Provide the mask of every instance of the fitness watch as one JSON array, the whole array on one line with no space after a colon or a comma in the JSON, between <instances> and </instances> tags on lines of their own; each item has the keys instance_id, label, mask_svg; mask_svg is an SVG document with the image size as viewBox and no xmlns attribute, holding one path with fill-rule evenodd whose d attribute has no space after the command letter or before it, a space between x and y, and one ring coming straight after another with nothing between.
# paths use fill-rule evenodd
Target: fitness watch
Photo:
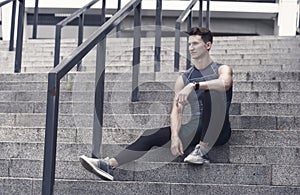
<instances>
[{"instance_id":1,"label":"fitness watch","mask_svg":"<svg viewBox=\"0 0 300 195\"><path fill-rule=\"evenodd\" d=\"M194 85L195 83L195 88L194 86L195 90L199 90L200 86L199 82L193 82Z\"/></svg>"}]
</instances>

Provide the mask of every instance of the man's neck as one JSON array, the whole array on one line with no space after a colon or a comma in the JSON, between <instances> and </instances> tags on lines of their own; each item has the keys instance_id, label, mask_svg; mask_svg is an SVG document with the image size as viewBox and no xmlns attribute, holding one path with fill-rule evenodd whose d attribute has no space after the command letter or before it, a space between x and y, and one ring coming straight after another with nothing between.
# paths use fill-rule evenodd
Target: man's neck
<instances>
[{"instance_id":1,"label":"man's neck","mask_svg":"<svg viewBox=\"0 0 300 195\"><path fill-rule=\"evenodd\" d=\"M204 69L208 66L214 61L212 59L209 55L207 58L196 59L192 59L192 63L196 68L200 70Z\"/></svg>"}]
</instances>

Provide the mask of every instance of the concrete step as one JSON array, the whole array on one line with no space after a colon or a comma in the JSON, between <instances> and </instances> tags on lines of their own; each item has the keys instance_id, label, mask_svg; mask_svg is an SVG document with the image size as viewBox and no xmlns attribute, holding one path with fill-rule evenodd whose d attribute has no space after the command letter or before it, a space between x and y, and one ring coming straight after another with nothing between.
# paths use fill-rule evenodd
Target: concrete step
<instances>
[{"instance_id":1,"label":"concrete step","mask_svg":"<svg viewBox=\"0 0 300 195\"><path fill-rule=\"evenodd\" d=\"M246 164L289 165L298 166L300 161L300 156L298 155L300 147L299 146L261 146L239 145L232 145L222 148L213 150L209 155L214 162L228 162L236 164ZM44 143L8 142L0 142L0 147L3 151L0 155L0 159L10 159L12 158L38 160L43 159L43 155ZM57 154L56 159L59 160L76 161L81 154L88 154L91 152L92 144L72 143L58 143L57 148ZM138 161L170 162L176 159L171 155L168 147L164 148L157 148L148 153ZM106 147L103 146L103 155L108 156L114 156L125 147L121 145L112 145L114 148L107 147L111 145L106 145Z\"/></svg>"},{"instance_id":2,"label":"concrete step","mask_svg":"<svg viewBox=\"0 0 300 195\"><path fill-rule=\"evenodd\" d=\"M272 70L273 71L282 71L289 72L300 71L300 66L297 64L284 64L262 65L258 64L252 65L243 64L245 65L235 64L229 65L233 68L234 72L246 72L250 71L261 72ZM49 63L42 65L40 65L45 63L37 63L35 66L31 63L27 63L22 65L21 72L26 73L44 73L48 72L53 69L53 63ZM115 72L116 73L121 72L128 73L132 72L132 63L128 61L128 64L111 63L107 65L105 69L107 73ZM152 63L148 61L140 64L140 72L145 73L154 72L154 62ZM81 72L95 72L95 62L86 64L84 62L81 67ZM174 72L174 66L172 61L168 62L168 64L163 64L160 69L160 72ZM13 65L12 66L0 68L2 73L10 73L14 72L14 63L9 63ZM183 71L187 68L184 66L180 66L180 71ZM76 66L70 72L76 72ZM185 63L180 63L183 64Z\"/></svg>"},{"instance_id":3,"label":"concrete step","mask_svg":"<svg viewBox=\"0 0 300 195\"><path fill-rule=\"evenodd\" d=\"M245 45L264 45L269 44L284 45L293 44L298 45L296 44L300 41L298 36L294 37L288 37L284 39L282 39L282 37L275 36L268 38L270 37L264 36L259 37L253 36L249 36L245 37L226 37L226 40L222 37L215 37L213 42L217 45L240 45L238 44ZM107 43L114 44L127 43L131 43L133 42L133 38L120 38L108 37L107 39ZM44 39L41 39L37 40L28 40L24 41L24 45L29 44L39 44L43 43L46 45L54 45L55 40L54 39L50 39L46 40ZM61 45L73 45L77 44L77 40L73 39L62 39L61 41ZM173 44L175 39L173 38L175 37L162 37L162 43L169 44ZM144 43L153 44L155 39L153 38L155 37L143 37L141 42ZM182 42L186 42L186 38L182 36L181 41ZM5 43L7 44L9 44L4 41L1 42Z\"/></svg>"},{"instance_id":4,"label":"concrete step","mask_svg":"<svg viewBox=\"0 0 300 195\"><path fill-rule=\"evenodd\" d=\"M250 59L231 59L233 58L224 59L220 57L221 58L214 58L215 61L225 64L230 65L237 65L241 66L254 65L294 65L299 65L300 60L299 57L294 59L292 59L289 57L285 58L287 59L277 58L279 59L273 58L268 58L262 59L258 58ZM112 59L114 60L108 61L108 64L116 64L124 66L133 64L132 63L132 59L126 59L121 61L117 59ZM167 64L173 65L174 64L174 60L172 58L166 57L166 59L162 59L160 63L164 65ZM146 64L152 61L153 61L152 55L148 57L150 58L141 58L141 64ZM30 64L43 65L47 65L47 62L43 61L33 61L35 62L30 62ZM84 60L85 64L89 64L94 65L96 64L96 59L92 59L90 60ZM182 59L181 60L181 64L185 64L185 58L184 58Z\"/></svg>"},{"instance_id":5,"label":"concrete step","mask_svg":"<svg viewBox=\"0 0 300 195\"><path fill-rule=\"evenodd\" d=\"M300 131L296 130L295 130L258 130L237 129L232 131L232 135L229 141L230 145L238 145L243 146L241 145L250 146L254 146L275 147L283 147L287 146L287 147L291 146L292 147L300 147Z\"/></svg>"},{"instance_id":6,"label":"concrete step","mask_svg":"<svg viewBox=\"0 0 300 195\"><path fill-rule=\"evenodd\" d=\"M300 94L299 92L280 92L258 91L234 91L233 102L240 103L290 103L297 104ZM46 102L47 93L44 89L43 91L0 91L1 102ZM142 102L147 101L158 102L172 102L174 97L174 91L168 89L166 90L140 90L139 101ZM77 102L88 102L93 103L94 91L73 91L60 91L60 101ZM123 102L131 103L131 90L122 90L118 91L114 90L112 91L106 90L104 96L104 101L111 102Z\"/></svg>"},{"instance_id":7,"label":"concrete step","mask_svg":"<svg viewBox=\"0 0 300 195\"><path fill-rule=\"evenodd\" d=\"M242 146L234 146L230 147L230 162L233 163L239 163L244 164L242 163L259 164L279 164L284 165L282 164L291 165L299 165L300 161L299 154L299 147L262 147Z\"/></svg>"},{"instance_id":8,"label":"concrete step","mask_svg":"<svg viewBox=\"0 0 300 195\"><path fill-rule=\"evenodd\" d=\"M149 122L148 120L152 118L157 118L160 114L166 122L169 114L170 114L172 106L170 102L150 102L128 103L121 102L111 103L108 102L104 104L104 113L112 115L115 114L121 117L132 116L134 120ZM259 103L248 103L233 103L230 109L230 115L263 115L286 116L295 116L299 115L299 103L265 103L267 102ZM0 113L8 113L15 114L13 113L26 114L42 114L46 113L46 102L39 102L17 101L15 102L0 102ZM75 115L80 114L92 114L94 109L93 104L93 100L89 102L63 102L60 104L59 111L60 114L71 114ZM191 108L187 107L184 113L186 120L189 118Z\"/></svg>"},{"instance_id":9,"label":"concrete step","mask_svg":"<svg viewBox=\"0 0 300 195\"><path fill-rule=\"evenodd\" d=\"M274 58L287 58L288 56L296 58L297 56L297 47L293 47L269 48L254 48L251 50L245 50L245 48L249 48L248 46L244 46L244 48L237 47L237 48L232 47L226 48L219 47L214 45L210 54L214 57L226 58L251 59L255 59L255 54L259 58L265 59ZM21 60L28 61L43 60L38 57L48 57L44 60L54 59L54 47L47 47L36 49L37 46L31 45L27 45L28 48L23 50L24 54ZM132 45L121 46L119 42L118 45L107 46L106 56L108 60L113 56L119 60L128 60L128 58L132 58ZM154 54L155 47L153 43L153 45L142 45L140 50L142 57L149 57L153 58ZM174 45L161 45L161 57L174 56ZM71 54L76 47L61 47L60 56L63 58ZM10 57L9 58L14 56L14 52L0 50L0 57ZM96 58L96 48L93 48L84 58ZM182 56L186 56L186 45L180 49L180 53Z\"/></svg>"},{"instance_id":10,"label":"concrete step","mask_svg":"<svg viewBox=\"0 0 300 195\"><path fill-rule=\"evenodd\" d=\"M217 59L215 60L231 66L235 72L242 71L264 71L268 70L277 71L299 71L299 59L292 59L288 56L286 60L280 59L258 59L260 60L255 59L251 60L229 59L228 60L220 58L220 60ZM53 69L53 60L46 60L24 61L22 63L22 67L23 72L47 72ZM130 58L127 60L120 61L115 59L106 61L106 71L110 72L120 70L127 71L131 71L132 63L132 59ZM152 57L148 59L142 58L140 64L141 71L153 71L154 64L154 60ZM168 57L168 60L161 60L161 66L160 71L165 71L174 72L174 64L173 59ZM96 70L95 69L96 60L95 59L91 60L83 60L82 67L82 71L87 72ZM6 60L0 63L6 65L1 67L1 72L13 71L14 65L14 60ZM186 68L184 64L186 64L184 57L181 61L180 70L184 71Z\"/></svg>"},{"instance_id":11,"label":"concrete step","mask_svg":"<svg viewBox=\"0 0 300 195\"><path fill-rule=\"evenodd\" d=\"M263 115L268 115L295 116L299 115L300 111L300 104L289 104L281 103L283 104L267 103L263 103L253 104L243 103L241 106L241 114L244 115L254 115L258 114Z\"/></svg>"},{"instance_id":12,"label":"concrete step","mask_svg":"<svg viewBox=\"0 0 300 195\"><path fill-rule=\"evenodd\" d=\"M268 41L260 43L253 44L251 39L248 43L246 42L229 43L227 42L214 42L212 50L220 49L221 50L227 50L227 51L232 49L236 50L238 49L242 50L246 48L251 48L256 50L263 49L275 49L273 50L280 49L289 49L295 50L300 47L300 42L296 39L292 39L288 42L283 43L282 41L276 42L272 42ZM36 44L23 44L24 51L44 51L49 52L54 51L54 44L49 44L40 43ZM124 41L122 39L118 42L107 44L107 50L115 50L116 46L117 46L126 50L132 50L133 45L132 40ZM162 40L161 48L168 48L173 51L175 47L175 41L167 42L162 42L166 40ZM141 48L146 47L154 47L154 40L148 40L144 39L141 43ZM71 50L76 48L77 44L72 43L68 44L62 44L61 50L67 50L71 51ZM186 50L186 41L181 41L180 48Z\"/></svg>"},{"instance_id":13,"label":"concrete step","mask_svg":"<svg viewBox=\"0 0 300 195\"><path fill-rule=\"evenodd\" d=\"M243 194L247 195L254 194L263 194L267 195L282 194L299 194L300 192L299 187L269 185L252 185L230 184L198 184L155 182L146 182L128 181L124 182L120 181L116 181L110 182L98 180L78 180L56 179L55 184L54 193L58 195L91 194L113 194L117 195L130 194L139 194L142 189L144 195L157 194L179 195L184 194L196 194L200 192L204 194L213 194L217 195L228 194ZM41 188L42 184L41 179L31 178L14 178L2 177L0 180L0 192L4 194L41 194Z\"/></svg>"},{"instance_id":14,"label":"concrete step","mask_svg":"<svg viewBox=\"0 0 300 195\"><path fill-rule=\"evenodd\" d=\"M294 92L278 92L260 91L262 92L256 91L234 91L233 98L233 102L248 103L285 103L287 104L292 103L296 104L299 103L300 95L300 93Z\"/></svg>"},{"instance_id":15,"label":"concrete step","mask_svg":"<svg viewBox=\"0 0 300 195\"><path fill-rule=\"evenodd\" d=\"M300 82L288 81L238 81L234 81L233 88L234 92L251 91L262 92L260 91L271 92L298 92L300 89ZM47 91L48 81L24 81L26 82L18 81L0 81L0 91L18 91L21 89L25 91ZM71 81L66 81L64 78L61 82L60 91L93 91L95 88L95 81L81 81L74 79ZM174 90L174 81L158 82L144 82L140 83L139 88L141 91L148 90ZM122 90L127 89L131 90L132 86L132 82L130 81L115 82L111 81L105 81L105 90Z\"/></svg>"},{"instance_id":16,"label":"concrete step","mask_svg":"<svg viewBox=\"0 0 300 195\"><path fill-rule=\"evenodd\" d=\"M254 103L246 103L232 103L230 110L230 115L259 115L292 116L298 116L300 103L269 103L265 102L261 103L256 102ZM137 102L133 103L127 102L106 102L104 105L104 114L137 114L158 114L167 115L171 113L172 106L171 102L148 102ZM2 101L0 104L0 113L46 113L47 102L24 101L8 102ZM60 103L59 110L59 114L92 114L94 111L94 104L92 101L88 102L67 102L65 101ZM189 115L191 112L190 106L187 106L184 112L185 115Z\"/></svg>"},{"instance_id":17,"label":"concrete step","mask_svg":"<svg viewBox=\"0 0 300 195\"><path fill-rule=\"evenodd\" d=\"M229 48L232 46L237 47L241 46L245 48L247 46L255 47L262 48L260 47L271 48L279 48L286 47L290 46L299 47L299 37L290 37L287 39L279 39L275 37L271 39L265 39L264 35L263 38L258 39L255 37L248 37L242 41L239 37L232 37L232 40L230 41L222 39L223 38L219 39L219 37L215 37L214 43L214 47L225 47ZM28 48L37 48L41 49L46 48L54 48L54 40L25 40L24 43L24 50ZM108 47L117 45L119 46L121 45L132 44L133 40L132 38L107 38ZM63 39L60 44L64 47L75 47L77 44L77 40L65 40ZM162 38L162 44L165 45L174 47L174 38ZM141 44L147 44L154 45L154 38L142 38ZM7 49L8 47L7 42L1 41L3 46L0 48ZM182 37L181 45L185 45L186 39Z\"/></svg>"},{"instance_id":18,"label":"concrete step","mask_svg":"<svg viewBox=\"0 0 300 195\"><path fill-rule=\"evenodd\" d=\"M226 54L233 55L243 55L241 54L247 55L262 54L266 55L271 54L285 55L285 56L289 55L293 55L296 57L297 52L297 48L293 47L275 48L263 49L265 48L260 48L253 50L249 50L249 49L245 47L246 48L234 49L236 48L226 49L218 48L215 44L210 51L211 55L222 55ZM127 49L121 46L120 47L108 48L107 53L107 55L114 56L127 55L132 56L132 48ZM151 46L144 46L140 48L141 54L151 55L154 55L154 51L155 47L153 45ZM162 54L174 55L174 45L172 48L172 45L168 46L163 45L162 44L161 49ZM180 53L186 55L186 50L185 46L180 48ZM87 55L90 56L95 56L96 54L96 50L94 49ZM62 50L61 55L64 56L68 53L63 51ZM45 55L45 52L41 52L41 55ZM39 50L35 52L39 54ZM51 52L47 53L48 55L52 53ZM30 52L32 51L27 51Z\"/></svg>"},{"instance_id":19,"label":"concrete step","mask_svg":"<svg viewBox=\"0 0 300 195\"><path fill-rule=\"evenodd\" d=\"M295 71L295 72L276 71L260 72L256 72L250 71L248 72L235 72L233 76L234 81L253 81L251 82L266 81L278 82L280 81L285 82L290 81L295 82L300 80L300 72ZM47 73L22 73L18 74L10 73L1 74L1 81L19 81L23 82L34 81L47 81L48 77ZM139 81L142 82L158 81L163 82L171 82L169 81L175 82L177 78L181 73L176 72L166 73L162 73L158 72L156 73L141 73L139 77ZM95 73L75 72L77 73L70 73L66 76L60 81L65 81L67 80L72 81L74 80L83 82L88 81L95 81ZM131 81L131 73L125 73L107 73L105 76L106 81Z\"/></svg>"},{"instance_id":20,"label":"concrete step","mask_svg":"<svg viewBox=\"0 0 300 195\"><path fill-rule=\"evenodd\" d=\"M210 53L214 57L221 59L228 58L238 58L245 59L249 58L254 59L256 54L262 58L278 58L280 57L286 59L289 57L298 57L298 52L297 48L291 48L293 47L285 48L272 48L266 49L260 48L252 50L247 49L243 48L237 49L233 48L229 49L221 48L217 48L213 47ZM49 47L42 48L38 50L34 49L36 46L27 46L30 48L23 50L25 54L21 57L24 62L31 61L41 61L41 59L53 62L54 58L54 46L49 51ZM107 60L111 61L110 60L115 57L119 59L119 58L128 59L132 59L132 48L127 46L127 47L117 45L119 47L107 48L106 55ZM141 57L150 56L154 59L154 46L152 45L141 47ZM2 61L14 62L14 52L4 51L0 50L0 56ZM168 46L170 47L162 46L161 49L161 53L162 57L170 56L169 58L173 59L174 53L174 47ZM62 47L60 54L61 58L68 56L76 47L68 48ZM96 55L96 49L92 49L84 58L87 59L95 59ZM180 52L181 56L186 56L186 48L181 47Z\"/></svg>"},{"instance_id":21,"label":"concrete step","mask_svg":"<svg viewBox=\"0 0 300 195\"><path fill-rule=\"evenodd\" d=\"M278 130L293 129L297 130L300 129L299 116L280 116L270 115L272 116L264 115L231 115L230 117L232 128L237 129L255 129ZM154 128L158 128L170 125L169 118L169 114L162 115L162 114L157 115L155 114L134 114L130 115L122 114L105 114L103 127L127 129L137 129ZM46 116L45 114L17 113L0 113L0 125L5 127L9 126L20 127L45 127ZM93 122L93 115L85 114L77 114L74 117L73 113L68 114L59 114L59 128L68 127L76 128L87 127L92 128ZM183 117L183 124L189 121L189 115Z\"/></svg>"},{"instance_id":22,"label":"concrete step","mask_svg":"<svg viewBox=\"0 0 300 195\"><path fill-rule=\"evenodd\" d=\"M24 127L6 126L1 126L0 129L0 136L1 134L0 142L25 142L29 143L34 142L43 142L45 138L45 127ZM76 143L76 142L80 143L84 143L82 140L86 141L85 143L90 143L91 141L92 140L88 140L92 134L92 129L63 128L59 128L58 133L57 141L60 143ZM85 136L84 133L87 133L87 131L89 135Z\"/></svg>"},{"instance_id":23,"label":"concrete step","mask_svg":"<svg viewBox=\"0 0 300 195\"><path fill-rule=\"evenodd\" d=\"M244 164L236 164L212 163L208 165L200 166L193 166L183 163L170 163L158 162L154 163L146 162L136 162L126 167L127 170L121 169L122 167L116 171L115 177L117 181L128 181L151 182L183 183L202 184L228 184L259 185L281 185L287 181L292 182L289 186L298 187L299 182L293 178L299 174L299 166L276 165ZM9 176L5 175L2 177L23 178L41 178L42 174L42 160L37 160L12 159L8 161L6 160L0 164L4 164L3 170L9 169ZM56 166L56 178L59 179L86 180L100 180L96 176L84 169L78 160L76 161L57 161ZM297 171L290 175L284 174L287 178L283 180L280 174L288 170Z\"/></svg>"},{"instance_id":24,"label":"concrete step","mask_svg":"<svg viewBox=\"0 0 300 195\"><path fill-rule=\"evenodd\" d=\"M48 73L21 73L17 74L11 73L3 73L5 74L1 74L1 81L18 81L22 82L35 81L48 81ZM177 77L181 74L177 72L172 72L174 73L141 73L139 77L139 81L141 82L145 82L158 80L165 81L170 81L175 82ZM91 81L95 82L95 73L75 72L73 73L69 73L60 81L72 81L74 80L79 82L80 81L84 82L85 81ZM131 80L131 73L107 73L105 76L106 81L126 81Z\"/></svg>"},{"instance_id":25,"label":"concrete step","mask_svg":"<svg viewBox=\"0 0 300 195\"><path fill-rule=\"evenodd\" d=\"M296 82L290 81L291 82L279 81L247 81L234 81L234 86L233 84L234 90L235 91L251 90L262 91L287 91L291 92L300 90L300 82Z\"/></svg>"},{"instance_id":26,"label":"concrete step","mask_svg":"<svg viewBox=\"0 0 300 195\"><path fill-rule=\"evenodd\" d=\"M300 130L274 130L252 129L232 129L232 136L230 140L230 145L260 146L267 147L273 147L277 146L284 147L300 147ZM0 142L42 142L44 139L45 131L45 127L0 127ZM140 136L145 129L129 129L121 128L117 129L113 128L103 128L103 143L110 144L130 143L134 141L138 136ZM92 128L71 128L66 127L64 128L58 128L58 143L92 143Z\"/></svg>"},{"instance_id":27,"label":"concrete step","mask_svg":"<svg viewBox=\"0 0 300 195\"><path fill-rule=\"evenodd\" d=\"M250 71L263 72L272 70L273 71L299 71L300 69L300 68L299 64L282 64L280 65L229 65L233 68L234 72L245 72Z\"/></svg>"}]
</instances>

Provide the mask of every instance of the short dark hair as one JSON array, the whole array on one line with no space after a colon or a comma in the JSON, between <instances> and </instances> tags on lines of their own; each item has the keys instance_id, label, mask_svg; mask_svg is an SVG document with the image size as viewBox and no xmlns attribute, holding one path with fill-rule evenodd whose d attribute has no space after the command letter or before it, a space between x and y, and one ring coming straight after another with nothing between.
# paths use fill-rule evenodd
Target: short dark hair
<instances>
[{"instance_id":1,"label":"short dark hair","mask_svg":"<svg viewBox=\"0 0 300 195\"><path fill-rule=\"evenodd\" d=\"M200 35L202 39L205 43L209 42L213 43L213 36L210 30L206 28L202 27L192 27L190 31L188 31L188 34L189 36L194 35Z\"/></svg>"}]
</instances>

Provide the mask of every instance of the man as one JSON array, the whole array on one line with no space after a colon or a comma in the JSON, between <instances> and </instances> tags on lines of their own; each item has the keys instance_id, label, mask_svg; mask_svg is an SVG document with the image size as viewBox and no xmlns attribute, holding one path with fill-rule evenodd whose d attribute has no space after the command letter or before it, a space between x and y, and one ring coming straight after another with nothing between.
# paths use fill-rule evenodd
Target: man
<instances>
[{"instance_id":1,"label":"man","mask_svg":"<svg viewBox=\"0 0 300 195\"><path fill-rule=\"evenodd\" d=\"M119 166L137 159L142 156L154 146L161 147L166 146L170 147L171 153L175 156L186 156L184 162L195 164L199 164L210 163L206 153L215 145L220 145L224 144L229 140L231 133L231 129L229 119L229 109L232 97L232 71L231 67L214 62L209 54L213 41L212 33L206 28L193 27L189 32L189 49L193 66L182 75L177 78L175 85L175 94L170 118L171 122L170 127L164 127L157 130L147 130L133 143L128 146L114 158L98 159L89 158L85 156L80 157L81 164L89 171L106 180L113 180L113 172L115 168ZM188 103L191 108L191 120L186 124L182 124L183 109ZM188 156L186 153L189 146L195 148Z\"/></svg>"}]
</instances>

